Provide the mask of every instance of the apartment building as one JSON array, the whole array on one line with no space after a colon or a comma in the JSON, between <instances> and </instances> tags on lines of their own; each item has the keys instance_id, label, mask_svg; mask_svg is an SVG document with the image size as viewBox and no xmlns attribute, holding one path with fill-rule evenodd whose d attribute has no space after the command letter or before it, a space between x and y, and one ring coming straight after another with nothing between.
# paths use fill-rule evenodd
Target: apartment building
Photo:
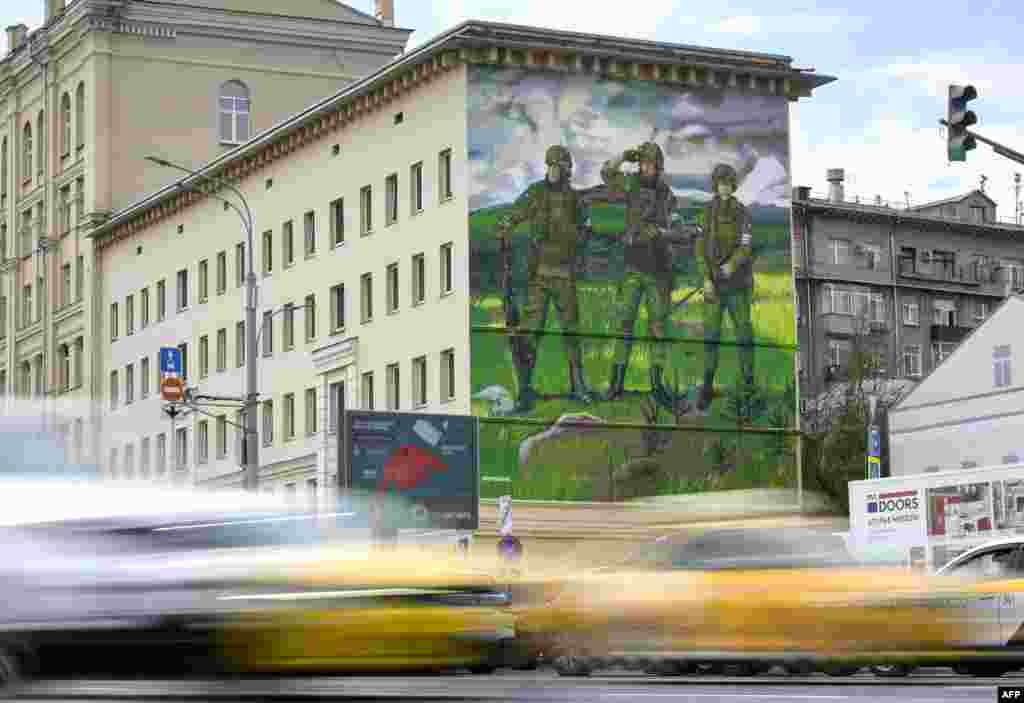
<instances>
[{"instance_id":1,"label":"apartment building","mask_svg":"<svg viewBox=\"0 0 1024 703\"><path fill-rule=\"evenodd\" d=\"M0 392L61 407L61 417L75 416L75 438L83 437L81 425L104 386L99 376L104 363L94 352L102 286L88 229L141 196L182 176L144 161L152 153L191 166L230 150L287 117L299 105L310 104L382 66L403 50L410 31L395 27L390 2L380 5L388 11L375 18L339 3L302 0L287 3L287 9L263 3L176 0L160 3L126 0L45 0L45 24L31 32L23 24L7 27L8 52L0 58L0 368Z\"/></svg>"},{"instance_id":2,"label":"apartment building","mask_svg":"<svg viewBox=\"0 0 1024 703\"><path fill-rule=\"evenodd\" d=\"M995 201L979 190L941 201L902 207L884 203L879 199L864 202L845 197L843 169L828 170L829 196L813 198L808 187L795 188L793 199L793 247L797 289L801 395L805 398L818 396L832 384L846 380L850 353L857 345L877 357L880 376L918 380L935 368L971 330L981 324L1007 295L1024 289L1024 257L1019 244L1024 227L997 219Z\"/></svg>"},{"instance_id":3,"label":"apartment building","mask_svg":"<svg viewBox=\"0 0 1024 703\"><path fill-rule=\"evenodd\" d=\"M712 118L723 93L748 106L752 122L785 119L788 103L835 79L793 69L787 57L695 48L481 22L467 22L446 32L361 81L312 106L199 169L182 187L166 187L119 211L92 230L103 281L95 354L102 362L104 473L111 478L139 477L211 487L242 486L239 443L241 419L232 408L210 408L170 422L157 395L157 355L161 346L180 346L189 386L201 394L237 398L245 392L243 369L247 354L259 354L260 487L329 504L338 484L334 416L342 397L347 408L489 415L481 425L480 452L488 473L508 468L498 464L521 453L506 438L538 426L538 419L491 416L491 402L472 396L485 389L501 394L515 377L506 350L505 321L493 319L502 304L494 289L497 214L532 184L548 189L545 158L562 133L530 134L530 121L495 96L501 90L521 91L514 99L533 100L542 81L565 81L566 107L578 106L576 158L585 177L600 179L600 170L583 166L608 156L587 153L594 109L573 91L593 91L597 102L607 91L604 81L621 81L628 89L652 95L649 83L686 101L692 90L705 91ZM238 217L227 204L196 191L196 185L228 180L248 202L254 218L254 260L259 277L259 348L245 349L243 285L249 251ZM614 154L632 148L637 129L624 129ZM629 119L648 120L648 111L636 109Z\"/></svg>"}]
</instances>

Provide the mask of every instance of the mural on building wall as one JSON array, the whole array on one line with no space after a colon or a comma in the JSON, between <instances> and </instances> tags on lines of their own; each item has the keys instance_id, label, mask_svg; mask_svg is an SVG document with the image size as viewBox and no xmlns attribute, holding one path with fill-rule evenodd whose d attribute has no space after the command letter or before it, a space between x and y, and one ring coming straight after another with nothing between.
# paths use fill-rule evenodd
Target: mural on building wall
<instances>
[{"instance_id":1,"label":"mural on building wall","mask_svg":"<svg viewBox=\"0 0 1024 703\"><path fill-rule=\"evenodd\" d=\"M510 493L521 498L597 500L736 487L790 485L794 479L793 445L786 434L770 428L793 428L795 407L793 286L789 244L788 107L785 98L555 72L478 66L470 68L468 126L471 258L472 383L475 413L488 417L481 425L482 496Z\"/></svg>"}]
</instances>

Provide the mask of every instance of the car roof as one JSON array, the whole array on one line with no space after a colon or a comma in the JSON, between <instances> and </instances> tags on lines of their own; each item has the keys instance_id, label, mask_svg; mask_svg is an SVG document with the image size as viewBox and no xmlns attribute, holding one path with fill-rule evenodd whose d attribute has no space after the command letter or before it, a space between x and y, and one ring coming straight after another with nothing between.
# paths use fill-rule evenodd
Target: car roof
<instances>
[{"instance_id":1,"label":"car roof","mask_svg":"<svg viewBox=\"0 0 1024 703\"><path fill-rule=\"evenodd\" d=\"M1011 546L1024 545L1024 535L1017 536L998 538L972 548L952 559L937 570L936 574L943 574L950 568L962 562L980 552L986 551L990 549L1006 546Z\"/></svg>"}]
</instances>

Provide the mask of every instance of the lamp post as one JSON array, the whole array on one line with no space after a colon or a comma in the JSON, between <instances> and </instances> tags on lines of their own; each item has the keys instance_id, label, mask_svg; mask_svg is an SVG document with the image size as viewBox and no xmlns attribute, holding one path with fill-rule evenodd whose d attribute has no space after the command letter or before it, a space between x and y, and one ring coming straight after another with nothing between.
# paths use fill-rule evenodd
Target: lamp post
<instances>
[{"instance_id":1,"label":"lamp post","mask_svg":"<svg viewBox=\"0 0 1024 703\"><path fill-rule=\"evenodd\" d=\"M869 392L864 395L867 403L867 427L866 478L871 479L881 478L880 443L880 432L876 422L876 415L879 396L876 392Z\"/></svg>"},{"instance_id":2,"label":"lamp post","mask_svg":"<svg viewBox=\"0 0 1024 703\"><path fill-rule=\"evenodd\" d=\"M199 183L209 182L217 188L226 188L236 195L241 202L243 210L234 203L210 192L202 190L187 182L190 178L179 181L176 185L179 189L196 191L225 203L237 213L242 221L248 248L248 267L246 279L246 346L248 350L246 361L245 428L246 447L245 466L245 489L252 491L257 491L259 479L259 465L257 433L258 381L257 316L257 283L254 266L253 217L245 197L235 186L221 178L207 176L162 158L149 156L145 159L160 166L178 170L188 174Z\"/></svg>"}]
</instances>

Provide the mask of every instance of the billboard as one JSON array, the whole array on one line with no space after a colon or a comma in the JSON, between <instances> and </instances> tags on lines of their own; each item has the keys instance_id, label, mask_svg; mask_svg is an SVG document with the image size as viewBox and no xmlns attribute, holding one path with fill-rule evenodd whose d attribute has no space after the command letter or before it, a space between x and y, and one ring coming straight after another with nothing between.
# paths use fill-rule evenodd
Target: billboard
<instances>
[{"instance_id":1,"label":"billboard","mask_svg":"<svg viewBox=\"0 0 1024 703\"><path fill-rule=\"evenodd\" d=\"M468 133L473 413L480 415L483 496L565 500L615 500L645 495L795 484L795 444L785 429L795 429L795 311L790 243L788 101L781 96L534 69L475 65L468 68Z\"/></svg>"},{"instance_id":2,"label":"billboard","mask_svg":"<svg viewBox=\"0 0 1024 703\"><path fill-rule=\"evenodd\" d=\"M353 493L382 498L381 509L392 513L384 517L389 527L476 530L479 524L478 419L465 416L363 411L346 411L348 465L348 485ZM373 501L359 503L372 509Z\"/></svg>"}]
</instances>

